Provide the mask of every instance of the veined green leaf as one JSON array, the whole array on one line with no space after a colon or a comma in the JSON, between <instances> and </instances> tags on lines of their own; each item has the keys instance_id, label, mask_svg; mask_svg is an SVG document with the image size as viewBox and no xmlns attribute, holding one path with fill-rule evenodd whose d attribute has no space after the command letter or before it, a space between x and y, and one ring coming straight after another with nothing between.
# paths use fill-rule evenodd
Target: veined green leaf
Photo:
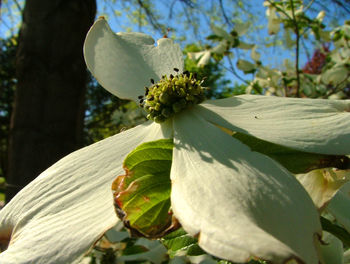
<instances>
[{"instance_id":1,"label":"veined green leaf","mask_svg":"<svg viewBox=\"0 0 350 264\"><path fill-rule=\"evenodd\" d=\"M116 210L118 215L124 222L125 226L129 228L134 235L144 236L153 238L162 236L167 229L171 226L172 216L170 210L170 195L171 187L170 174L173 144L172 139L163 139L157 141L149 142L142 144L133 150L126 158L123 164L126 174L117 177L112 186L114 194Z\"/></svg>"},{"instance_id":2,"label":"veined green leaf","mask_svg":"<svg viewBox=\"0 0 350 264\"><path fill-rule=\"evenodd\" d=\"M167 235L161 239L161 242L168 248L168 252L170 256L170 257L174 257L178 252L185 253L189 256L195 256L205 254L205 252L200 248L198 244L198 240L195 238L186 233L182 228L179 229Z\"/></svg>"},{"instance_id":3,"label":"veined green leaf","mask_svg":"<svg viewBox=\"0 0 350 264\"><path fill-rule=\"evenodd\" d=\"M179 228L179 229L163 237L161 241L166 248L168 248L168 253L171 258L175 257L177 255L184 256L182 255L191 256L197 256L207 254L206 252L202 250L198 244L198 240L187 233L183 228ZM228 264L232 264L232 262L214 257L215 256L207 255L211 256L213 261L208 263ZM247 264L265 264L266 262L262 260L250 260Z\"/></svg>"},{"instance_id":4,"label":"veined green leaf","mask_svg":"<svg viewBox=\"0 0 350 264\"><path fill-rule=\"evenodd\" d=\"M254 151L264 154L277 161L291 172L294 173L305 173L315 169L323 168L332 167L340 169L345 169L349 168L350 164L349 158L343 155L327 155L304 152L272 143L238 132L233 134L233 137L239 140L243 143L247 145Z\"/></svg>"}]
</instances>

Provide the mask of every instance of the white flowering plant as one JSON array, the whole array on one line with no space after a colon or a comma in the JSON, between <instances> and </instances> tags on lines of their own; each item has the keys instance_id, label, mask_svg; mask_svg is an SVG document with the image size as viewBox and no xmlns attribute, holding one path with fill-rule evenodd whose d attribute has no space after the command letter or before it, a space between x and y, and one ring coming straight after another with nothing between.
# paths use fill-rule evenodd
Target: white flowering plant
<instances>
[{"instance_id":1,"label":"white flowering plant","mask_svg":"<svg viewBox=\"0 0 350 264\"><path fill-rule=\"evenodd\" d=\"M218 100L204 101L202 82L197 76L184 70L182 53L179 46L168 38L159 39L156 46L150 36L140 33L113 33L104 18L99 18L89 31L84 44L84 54L87 67L103 87L118 97L137 101L147 113L148 122L108 138L70 154L45 171L26 187L0 211L0 240L3 250L0 255L0 263L78 263L104 234L115 225L123 223L132 235L162 240L174 257L178 251L190 246L195 249L194 255L207 253L217 258L240 263L258 260L274 263L293 261L300 263L327 263L328 256L339 256L339 247L349 242L349 216L338 207L349 206L348 189L335 192L342 186L347 188L350 147L350 100L299 99L252 95L244 95ZM325 227L339 238L323 235L322 231ZM328 218L320 218L320 213L327 209ZM151 260L148 255L147 260L160 263L163 259ZM334 221L340 224L334 231Z\"/></svg>"}]
</instances>

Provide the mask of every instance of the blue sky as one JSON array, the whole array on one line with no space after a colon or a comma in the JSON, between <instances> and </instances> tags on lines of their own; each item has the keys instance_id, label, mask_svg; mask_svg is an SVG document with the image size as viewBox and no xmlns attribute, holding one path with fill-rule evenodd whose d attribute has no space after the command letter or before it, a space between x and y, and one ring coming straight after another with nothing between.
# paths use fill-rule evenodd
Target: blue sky
<instances>
[{"instance_id":1,"label":"blue sky","mask_svg":"<svg viewBox=\"0 0 350 264\"><path fill-rule=\"evenodd\" d=\"M167 25L167 27L174 29L170 31L170 35L177 38L182 46L189 42L205 43L205 37L211 33L210 25L214 24L222 26L216 22L208 15L201 15L194 9L189 8L183 9L183 5L180 1L158 0L153 2L158 13L162 18L161 22ZM268 35L267 30L267 20L265 14L266 9L263 5L263 1L250 0L246 0L243 7L253 14L255 18L252 22L252 26L256 26L255 31L249 33L249 35L243 37L245 42L258 44L258 52L261 53L261 59L264 65L270 65L273 67L281 68L284 59L288 58L294 61L294 51L283 48L283 46L276 46L266 47L261 43L266 43L267 37L272 44L274 40L280 41L280 38L274 38ZM155 31L150 26L139 26L131 22L133 18L132 13L138 11L132 6L128 6L125 1L116 1L115 5L111 1L105 0L97 0L98 12L97 16L106 15L111 27L115 31L127 31L125 30L140 31L151 35L156 39L162 37L162 33ZM18 31L21 20L20 12L12 0L5 1L3 0L1 17L0 32L0 37L4 38ZM187 12L191 15L196 12L200 26L196 32L189 30L174 17L169 17L169 3L174 3L173 7L174 13L182 11ZM251 20L248 16L238 10L233 9L233 1L224 0L223 4L228 12L226 15L230 20L231 13L228 11L235 12L233 16L244 21ZM202 4L197 6L197 9L213 9L220 13L219 1L198 1L197 2ZM245 52L241 50L235 53L235 58L245 58L249 59L250 52ZM300 58L300 68L304 65L307 60L306 54L302 52ZM227 72L226 76L234 82L241 82L236 78ZM22 7L25 0L16 0ZM126 12L121 12L123 6L130 9ZM312 49L309 43L307 47L312 55ZM340 23L347 18L341 17L339 20ZM248 79L250 78L242 73L239 74ZM332 13L336 10L325 10ZM225 27L226 31L233 28ZM211 15L215 15L214 11ZM185 39L185 41L179 41Z\"/></svg>"},{"instance_id":2,"label":"blue sky","mask_svg":"<svg viewBox=\"0 0 350 264\"><path fill-rule=\"evenodd\" d=\"M262 0L244 0L244 8L250 13L254 14L254 21L241 11L238 11L232 15L237 19L240 18L243 22L250 21L255 28L255 32L249 32L249 35L243 37L244 42L253 43L259 45L257 50L261 55L261 59L264 65L268 65L272 67L281 68L284 60L289 59L294 65L295 55L294 48L291 50L285 48L281 45L266 47L265 45L268 41L270 44L281 42L283 29L277 37L268 35L267 28L268 21L265 14L266 10ZM216 22L213 23L209 16L198 16L200 25L197 35L185 28L178 20L169 17L169 3L174 3L173 8L174 12L182 9L183 5L178 1L158 0L154 1L157 12L164 18L160 21L176 31L170 31L170 35L175 36L179 39L186 37L186 41L180 42L183 47L186 43L197 42L202 44L207 43L205 39L211 32L210 25L222 26ZM152 35L156 39L163 36L146 26L140 27L130 22L126 15L114 16L114 8L120 8L120 5L98 5L99 9L99 14L106 14L109 22L113 30L117 32L126 30L139 31ZM306 41L305 46L301 46L299 67L302 68L308 60L305 51L307 49L311 57L315 47L311 43ZM219 1L198 1L192 1L202 4L196 9L209 9L215 7L220 11ZM234 52L235 59L241 58L250 60L250 51L236 50ZM226 15L230 19L230 11L235 12L232 0L223 1L223 5L227 11ZM227 73L224 75L234 82L242 83L232 74ZM324 10L328 13L336 14L339 10L335 10L334 5L330 5L326 8L334 8L331 10ZM318 11L316 12L309 9L308 15L313 19L321 8L317 7ZM338 23L342 24L345 19L350 19L350 17L337 16ZM253 76L245 75L237 69L239 74L246 79L249 79ZM324 20L326 24L332 23L331 19L326 15ZM227 27L225 29L229 31L233 28ZM188 8L189 13L194 11ZM311 40L313 36L309 36Z\"/></svg>"},{"instance_id":3,"label":"blue sky","mask_svg":"<svg viewBox=\"0 0 350 264\"><path fill-rule=\"evenodd\" d=\"M160 0L154 1L156 4L156 9L162 17L161 22L165 24L170 28L176 31L170 31L169 35L178 38L180 43L183 47L187 43L195 42L203 44L208 43L205 39L211 32L210 24L212 24L221 27L222 25L212 21L208 16L196 14L199 18L197 23L200 23L197 33L185 28L179 21L173 18L169 18L169 3L172 1ZM114 14L114 8L120 8L120 5L98 5L98 15L102 15L106 16L112 29L117 32L130 30L135 31L141 31L150 35L156 39L161 38L163 34L155 31L150 26L144 26L140 27L130 22L130 19L126 15L116 16ZM251 33L248 37L243 37L244 41L250 43L266 43L265 38L269 37L267 30L267 28L262 26L267 24L267 20L265 14L265 8L262 1L249 0L251 1L243 1L250 7L246 7L247 11L251 12L254 14L256 21L252 21L252 27L260 25L262 28L254 34ZM293 56L290 52L280 48L267 48L263 47L258 49L262 56L263 63L277 67L281 64L284 58L293 58ZM213 4L219 11L220 8L218 4L219 1L201 1L203 5L199 7L202 9L211 9ZM250 51L246 52L242 50L235 50L234 53L235 58L250 58ZM225 76L233 82L241 83L241 81L231 74L226 72ZM173 6L174 12L182 9L183 5L178 1ZM243 12L239 14L242 21L245 22L250 19ZM223 1L224 4L231 5L226 8L233 10L233 6L232 1ZM245 75L238 70L238 71L243 78L250 79L252 76ZM189 8L186 10L190 13L195 11ZM229 31L233 28L226 27L225 29ZM187 41L180 41L185 37ZM229 16L229 12L225 15Z\"/></svg>"}]
</instances>

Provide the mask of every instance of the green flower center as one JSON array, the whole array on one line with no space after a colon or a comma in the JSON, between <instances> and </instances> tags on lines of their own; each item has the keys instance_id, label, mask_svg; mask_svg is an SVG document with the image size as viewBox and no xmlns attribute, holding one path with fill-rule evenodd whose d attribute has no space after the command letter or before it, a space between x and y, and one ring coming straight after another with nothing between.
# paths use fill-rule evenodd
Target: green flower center
<instances>
[{"instance_id":1,"label":"green flower center","mask_svg":"<svg viewBox=\"0 0 350 264\"><path fill-rule=\"evenodd\" d=\"M196 75L186 71L180 74L167 76L163 76L158 83L155 83L153 79L151 79L152 86L146 87L145 96L139 96L140 104L147 112L147 118L156 122L159 123L163 122L177 113L194 105L203 102L205 98L204 89L201 85L204 81L196 79ZM178 69L174 68L174 71L178 73Z\"/></svg>"}]
</instances>

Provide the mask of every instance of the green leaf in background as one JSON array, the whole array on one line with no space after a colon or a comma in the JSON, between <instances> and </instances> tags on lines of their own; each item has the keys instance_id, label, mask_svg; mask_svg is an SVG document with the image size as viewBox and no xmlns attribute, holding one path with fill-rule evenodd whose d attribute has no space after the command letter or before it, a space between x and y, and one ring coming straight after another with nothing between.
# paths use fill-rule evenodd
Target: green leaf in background
<instances>
[{"instance_id":1,"label":"green leaf in background","mask_svg":"<svg viewBox=\"0 0 350 264\"><path fill-rule=\"evenodd\" d=\"M173 260L177 257L182 257L186 256L188 261L176 262L175 260L174 263L207 263L211 264L215 263L220 264L234 264L234 263L226 260L220 259L208 254L199 247L197 238L195 238L186 233L186 231L182 228L180 228L175 231L165 236L160 240L163 244L168 250L168 254ZM267 262L260 260L253 260L253 259L246 263L249 264L267 264ZM189 257L194 257L193 259L187 258ZM200 255L202 257L195 257Z\"/></svg>"},{"instance_id":2,"label":"green leaf in background","mask_svg":"<svg viewBox=\"0 0 350 264\"><path fill-rule=\"evenodd\" d=\"M322 227L323 230L328 232L332 234L342 241L345 246L350 247L350 234L342 227L338 225L333 223L329 220L326 218L321 216L320 219Z\"/></svg>"},{"instance_id":3,"label":"green leaf in background","mask_svg":"<svg viewBox=\"0 0 350 264\"><path fill-rule=\"evenodd\" d=\"M141 245L136 245L128 247L122 251L122 255L131 255L147 252L148 250L148 249Z\"/></svg>"},{"instance_id":4,"label":"green leaf in background","mask_svg":"<svg viewBox=\"0 0 350 264\"><path fill-rule=\"evenodd\" d=\"M118 216L124 221L125 226L129 228L133 235L142 236L153 238L162 236L171 225L172 217L170 210L170 195L171 187L170 174L173 144L172 139L163 139L157 141L149 142L142 144L132 151L126 158L123 165L126 174L117 177L112 186L115 200L115 204Z\"/></svg>"},{"instance_id":5,"label":"green leaf in background","mask_svg":"<svg viewBox=\"0 0 350 264\"><path fill-rule=\"evenodd\" d=\"M168 259L167 252L166 248L157 240L151 240L143 238L138 238L135 243L128 246L122 251L120 256L117 257L118 261L112 263L126 263L130 264L143 263L148 263L159 264L164 263Z\"/></svg>"},{"instance_id":6,"label":"green leaf in background","mask_svg":"<svg viewBox=\"0 0 350 264\"><path fill-rule=\"evenodd\" d=\"M239 140L243 143L249 146L252 150L266 155L278 162L291 172L296 174L301 173L305 173L315 169L318 169L330 167L341 169L348 169L350 165L350 161L348 157L344 156L332 155L327 155L304 152L279 145L262 140L251 136L237 132L233 134L233 137Z\"/></svg>"},{"instance_id":7,"label":"green leaf in background","mask_svg":"<svg viewBox=\"0 0 350 264\"><path fill-rule=\"evenodd\" d=\"M174 257L177 253L181 252L182 254L184 253L189 256L196 256L204 254L207 254L199 247L197 239L191 236L184 231L183 228L181 228L165 236L161 239L161 242L168 248L168 252L170 256L170 257Z\"/></svg>"},{"instance_id":8,"label":"green leaf in background","mask_svg":"<svg viewBox=\"0 0 350 264\"><path fill-rule=\"evenodd\" d=\"M1 177L0 178L0 208L4 205L5 197L5 184L6 186L5 178Z\"/></svg>"}]
</instances>

